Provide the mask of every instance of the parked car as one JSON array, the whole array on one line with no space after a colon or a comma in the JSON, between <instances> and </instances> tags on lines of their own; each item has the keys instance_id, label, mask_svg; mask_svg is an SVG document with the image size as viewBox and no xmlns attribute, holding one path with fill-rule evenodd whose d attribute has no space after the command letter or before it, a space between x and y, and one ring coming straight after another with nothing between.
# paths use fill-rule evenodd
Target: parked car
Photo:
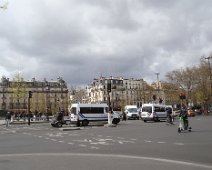
<instances>
[{"instance_id":1,"label":"parked car","mask_svg":"<svg viewBox=\"0 0 212 170\"><path fill-rule=\"evenodd\" d=\"M200 115L204 112L200 109L196 109L194 110L195 114L196 115Z\"/></svg>"}]
</instances>

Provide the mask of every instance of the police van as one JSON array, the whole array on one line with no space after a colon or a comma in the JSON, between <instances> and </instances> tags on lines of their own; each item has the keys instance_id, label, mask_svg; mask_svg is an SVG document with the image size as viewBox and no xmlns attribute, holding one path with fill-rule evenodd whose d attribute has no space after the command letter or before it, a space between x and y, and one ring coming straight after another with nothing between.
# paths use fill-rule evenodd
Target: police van
<instances>
[{"instance_id":1,"label":"police van","mask_svg":"<svg viewBox=\"0 0 212 170\"><path fill-rule=\"evenodd\" d=\"M81 104L75 103L77 104L72 104L70 108L70 117L71 123L78 124L76 125L88 126L90 122L101 121L105 122L108 121L108 116L109 108L107 104ZM110 118L111 118L111 122L114 124L118 124L120 122L120 118L119 115L115 114L112 114Z\"/></svg>"},{"instance_id":2,"label":"police van","mask_svg":"<svg viewBox=\"0 0 212 170\"><path fill-rule=\"evenodd\" d=\"M167 105L156 104L150 103L152 104L143 104L141 110L141 118L144 122L149 121L156 121L165 120L167 119L166 106Z\"/></svg>"}]
</instances>

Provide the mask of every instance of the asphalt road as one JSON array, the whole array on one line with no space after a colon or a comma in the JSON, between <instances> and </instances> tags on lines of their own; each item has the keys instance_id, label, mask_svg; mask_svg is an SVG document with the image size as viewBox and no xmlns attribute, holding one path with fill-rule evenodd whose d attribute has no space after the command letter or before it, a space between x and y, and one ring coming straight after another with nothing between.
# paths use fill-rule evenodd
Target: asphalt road
<instances>
[{"instance_id":1,"label":"asphalt road","mask_svg":"<svg viewBox=\"0 0 212 170\"><path fill-rule=\"evenodd\" d=\"M167 126L165 122L153 122L145 123L140 120L129 120L125 122L121 122L117 127L89 126L80 130L64 131L56 128L52 128L49 124L38 124L29 126L25 125L13 125L7 129L0 125L0 170L14 169L18 170L55 169L84 169L88 170L113 169L134 169L155 169L159 170L170 169L212 169L212 116L199 116L190 119L190 124L192 127L192 132L183 132L179 134L177 131L178 121L172 126Z\"/></svg>"}]
</instances>

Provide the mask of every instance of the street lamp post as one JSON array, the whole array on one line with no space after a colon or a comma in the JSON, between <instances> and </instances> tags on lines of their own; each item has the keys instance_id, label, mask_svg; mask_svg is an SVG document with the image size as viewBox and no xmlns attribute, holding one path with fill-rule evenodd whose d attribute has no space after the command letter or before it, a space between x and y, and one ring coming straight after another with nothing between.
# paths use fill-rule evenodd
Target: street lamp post
<instances>
[{"instance_id":1,"label":"street lamp post","mask_svg":"<svg viewBox=\"0 0 212 170\"><path fill-rule=\"evenodd\" d=\"M49 120L49 111L50 107L49 104L50 106L49 98L49 94L50 88L48 84L46 87L46 118L48 122Z\"/></svg>"},{"instance_id":2,"label":"street lamp post","mask_svg":"<svg viewBox=\"0 0 212 170\"><path fill-rule=\"evenodd\" d=\"M112 123L111 116L112 112L111 103L110 95L111 91L111 79L110 79L108 80L107 81L107 87L108 101L109 110L108 115L108 125L111 125Z\"/></svg>"},{"instance_id":3,"label":"street lamp post","mask_svg":"<svg viewBox=\"0 0 212 170\"><path fill-rule=\"evenodd\" d=\"M159 101L159 77L160 73L155 73L155 74L157 77L157 88L156 86L157 90L157 94L156 101L158 97L158 103Z\"/></svg>"}]
</instances>

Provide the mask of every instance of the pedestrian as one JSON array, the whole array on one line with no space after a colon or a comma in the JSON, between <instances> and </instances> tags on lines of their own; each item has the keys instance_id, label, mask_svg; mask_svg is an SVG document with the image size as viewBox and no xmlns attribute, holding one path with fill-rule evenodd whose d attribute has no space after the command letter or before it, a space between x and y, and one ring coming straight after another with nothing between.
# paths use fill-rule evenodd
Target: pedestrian
<instances>
[{"instance_id":1,"label":"pedestrian","mask_svg":"<svg viewBox=\"0 0 212 170\"><path fill-rule=\"evenodd\" d=\"M11 113L9 112L7 112L5 119L6 123L6 127L8 127L10 123L11 119Z\"/></svg>"},{"instance_id":2,"label":"pedestrian","mask_svg":"<svg viewBox=\"0 0 212 170\"><path fill-rule=\"evenodd\" d=\"M122 120L126 121L127 117L126 119L126 114L127 113L123 112L123 116Z\"/></svg>"},{"instance_id":3,"label":"pedestrian","mask_svg":"<svg viewBox=\"0 0 212 170\"><path fill-rule=\"evenodd\" d=\"M27 116L28 118L28 124L30 127L31 119L32 115L30 111Z\"/></svg>"},{"instance_id":4,"label":"pedestrian","mask_svg":"<svg viewBox=\"0 0 212 170\"><path fill-rule=\"evenodd\" d=\"M167 119L167 123L172 124L173 124L172 114L172 110L169 106L167 109L166 107Z\"/></svg>"}]
</instances>

